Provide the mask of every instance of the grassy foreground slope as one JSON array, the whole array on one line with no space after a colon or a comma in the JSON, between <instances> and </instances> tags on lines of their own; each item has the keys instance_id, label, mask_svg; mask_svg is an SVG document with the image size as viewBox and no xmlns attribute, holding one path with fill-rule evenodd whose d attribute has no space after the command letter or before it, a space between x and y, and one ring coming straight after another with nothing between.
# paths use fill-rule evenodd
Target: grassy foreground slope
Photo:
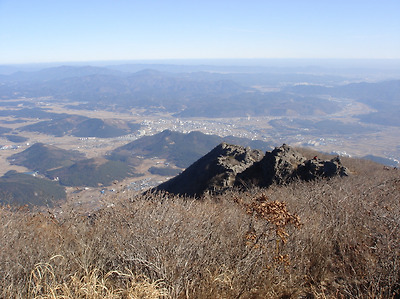
<instances>
[{"instance_id":1,"label":"grassy foreground slope","mask_svg":"<svg viewBox=\"0 0 400 299\"><path fill-rule=\"evenodd\" d=\"M397 298L400 294L400 172L394 169L386 170L381 166L368 161L342 159L353 173L350 177L298 183L264 189L233 190L217 196L211 196L198 200L180 198L165 194L132 195L128 193L111 195L115 206L97 211L89 216L77 214L71 209L65 209L62 215L30 213L26 211L11 211L5 208L0 210L0 237L1 241L0 260L0 297L6 298Z\"/></svg>"}]
</instances>

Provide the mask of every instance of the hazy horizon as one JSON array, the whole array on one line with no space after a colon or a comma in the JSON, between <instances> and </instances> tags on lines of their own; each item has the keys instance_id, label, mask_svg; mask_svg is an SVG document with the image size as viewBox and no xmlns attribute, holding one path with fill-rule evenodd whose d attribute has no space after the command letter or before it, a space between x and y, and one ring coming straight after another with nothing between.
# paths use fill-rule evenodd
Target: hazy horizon
<instances>
[{"instance_id":1,"label":"hazy horizon","mask_svg":"<svg viewBox=\"0 0 400 299\"><path fill-rule=\"evenodd\" d=\"M249 67L272 68L299 68L344 69L365 69L398 70L400 67L400 59L333 59L284 58L256 58L220 59L216 58L204 59L199 59L193 58L191 59L155 59L133 60L99 60L77 61L33 62L35 63L0 63L0 67L14 67L20 69L41 69L62 66L88 66L105 67L123 65L140 65L189 66L205 66L228 67Z\"/></svg>"},{"instance_id":2,"label":"hazy horizon","mask_svg":"<svg viewBox=\"0 0 400 299\"><path fill-rule=\"evenodd\" d=\"M63 63L112 61L156 61L195 60L231 60L288 59L314 59L318 60L341 59L371 60L400 59L400 21L398 17L400 2L395 0L371 1L337 1L330 3L313 0L300 2L292 0L277 2L259 0L247 2L231 0L193 2L177 1L100 1L45 1L35 2L24 0L19 1L3 0L0 4L0 64Z\"/></svg>"}]
</instances>

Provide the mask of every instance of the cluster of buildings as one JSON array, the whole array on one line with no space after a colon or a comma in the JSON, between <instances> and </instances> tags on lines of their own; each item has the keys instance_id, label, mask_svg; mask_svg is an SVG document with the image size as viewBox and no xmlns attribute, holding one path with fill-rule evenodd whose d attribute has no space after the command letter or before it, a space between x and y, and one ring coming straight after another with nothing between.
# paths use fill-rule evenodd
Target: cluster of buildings
<instances>
[{"instance_id":1,"label":"cluster of buildings","mask_svg":"<svg viewBox=\"0 0 400 299\"><path fill-rule=\"evenodd\" d=\"M195 120L191 119L177 119L172 119L145 120L141 122L141 130L139 130L139 136L148 135L152 135L168 129L174 131L184 133L188 133L194 131L199 131L205 134L212 134L224 137L225 136L233 136L254 139L261 139L256 128L248 125L247 118L227 119L212 119L208 120L204 119Z\"/></svg>"},{"instance_id":2,"label":"cluster of buildings","mask_svg":"<svg viewBox=\"0 0 400 299\"><path fill-rule=\"evenodd\" d=\"M21 146L15 145L0 145L0 150L12 150L17 149Z\"/></svg>"},{"instance_id":3,"label":"cluster of buildings","mask_svg":"<svg viewBox=\"0 0 400 299\"><path fill-rule=\"evenodd\" d=\"M152 188L157 186L163 182L164 181L156 180L155 180L151 178L145 178L145 179L137 181L130 183L127 187L128 190L139 191L140 191Z\"/></svg>"}]
</instances>

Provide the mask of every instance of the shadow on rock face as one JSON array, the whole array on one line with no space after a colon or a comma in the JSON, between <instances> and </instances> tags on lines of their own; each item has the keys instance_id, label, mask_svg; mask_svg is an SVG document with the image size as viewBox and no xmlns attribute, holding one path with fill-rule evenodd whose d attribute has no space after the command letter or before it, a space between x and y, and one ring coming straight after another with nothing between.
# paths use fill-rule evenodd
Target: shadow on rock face
<instances>
[{"instance_id":1,"label":"shadow on rock face","mask_svg":"<svg viewBox=\"0 0 400 299\"><path fill-rule=\"evenodd\" d=\"M310 160L305 158L302 154L285 144L265 154L258 150L253 150L239 146L222 143L189 167L178 176L162 184L155 188L157 190L162 190L177 194L184 194L190 196L200 195L206 192L221 192L234 186L251 186L267 187L273 184L286 184L298 179L308 181L318 178L327 178L335 176L347 176L348 172L346 167L344 167L338 157L328 161L321 160L316 157Z\"/></svg>"}]
</instances>

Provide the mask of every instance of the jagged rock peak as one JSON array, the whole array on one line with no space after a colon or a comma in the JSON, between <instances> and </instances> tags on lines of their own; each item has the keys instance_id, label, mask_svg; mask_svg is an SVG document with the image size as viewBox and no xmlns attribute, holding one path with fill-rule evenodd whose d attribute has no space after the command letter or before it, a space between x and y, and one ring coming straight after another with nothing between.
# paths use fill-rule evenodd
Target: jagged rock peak
<instances>
[{"instance_id":1,"label":"jagged rock peak","mask_svg":"<svg viewBox=\"0 0 400 299\"><path fill-rule=\"evenodd\" d=\"M267 187L273 184L286 184L298 179L307 181L322 177L347 176L348 170L342 164L339 157L325 161L316 158L308 160L299 152L285 144L263 155L261 151L225 143L221 143L210 152L197 161L176 177L156 187L157 190L164 190L172 193L185 194L191 196L196 195L200 195L207 191L216 192L220 192L234 186L249 186L253 185L261 187Z\"/></svg>"},{"instance_id":2,"label":"jagged rock peak","mask_svg":"<svg viewBox=\"0 0 400 299\"><path fill-rule=\"evenodd\" d=\"M267 152L263 160L261 161L265 179L268 183L268 185L273 182L278 183L283 183L289 181L294 175L299 165L300 165L306 161L306 158L300 153L289 146L285 144L281 146L276 148L271 152Z\"/></svg>"},{"instance_id":3,"label":"jagged rock peak","mask_svg":"<svg viewBox=\"0 0 400 299\"><path fill-rule=\"evenodd\" d=\"M176 177L158 186L156 190L164 190L169 192L190 195L200 195L207 191L219 192L233 186L235 181L236 175L247 169L256 162L260 161L264 156L262 151L225 143L221 143L208 153L197 161Z\"/></svg>"},{"instance_id":4,"label":"jagged rock peak","mask_svg":"<svg viewBox=\"0 0 400 299\"><path fill-rule=\"evenodd\" d=\"M220 149L219 157L217 159L217 163L223 167L230 170L236 174L241 172L246 169L252 164L257 161L261 160L263 156L262 152L258 150L253 150L248 147L245 148L241 146L229 144L224 142L217 146L214 150L218 151Z\"/></svg>"},{"instance_id":5,"label":"jagged rock peak","mask_svg":"<svg viewBox=\"0 0 400 299\"><path fill-rule=\"evenodd\" d=\"M348 170L342 163L339 156L338 156L330 160L324 161L317 158L311 159L313 160L308 160L298 167L298 177L304 180L312 180L318 177L327 177L327 178L335 176L348 176Z\"/></svg>"},{"instance_id":6,"label":"jagged rock peak","mask_svg":"<svg viewBox=\"0 0 400 299\"><path fill-rule=\"evenodd\" d=\"M272 184L285 184L298 179L309 181L321 177L346 176L348 172L347 168L342 165L339 157L326 161L321 160L316 157L310 160L307 159L299 152L284 143L281 147L276 147L272 152L267 152L261 161L253 164L250 168L238 175L235 184L238 185L248 185L250 184L264 187L268 187Z\"/></svg>"}]
</instances>

